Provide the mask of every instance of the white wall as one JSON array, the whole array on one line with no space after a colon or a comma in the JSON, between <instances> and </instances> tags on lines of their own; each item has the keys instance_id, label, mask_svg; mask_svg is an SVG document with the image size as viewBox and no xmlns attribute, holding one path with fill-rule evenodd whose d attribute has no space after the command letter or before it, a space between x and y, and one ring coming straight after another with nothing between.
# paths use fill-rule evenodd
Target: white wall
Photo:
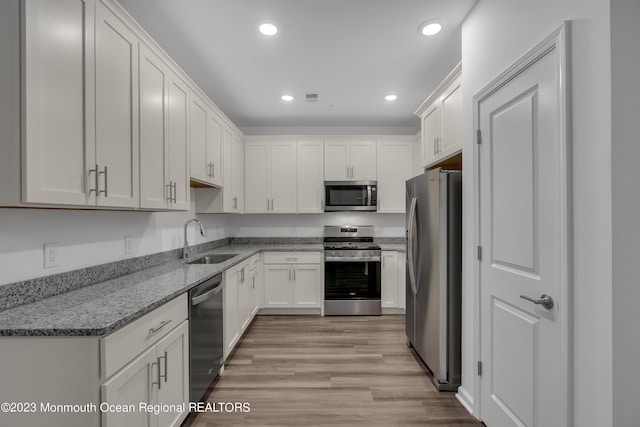
<instances>
[{"instance_id":1,"label":"white wall","mask_svg":"<svg viewBox=\"0 0 640 427\"><path fill-rule=\"evenodd\" d=\"M612 141L613 261L613 427L638 425L638 405L640 393L640 312L640 287L638 283L638 260L640 236L638 221L640 217L640 169L638 165L640 150L637 133L640 114L640 83L638 79L640 72L640 0L612 0L611 5L612 54Z\"/></svg>"},{"instance_id":2,"label":"white wall","mask_svg":"<svg viewBox=\"0 0 640 427\"><path fill-rule=\"evenodd\" d=\"M179 248L183 247L183 226L187 220L196 216L193 202L189 212L146 212L78 210L18 209L0 209L0 285L54 274L100 264ZM190 225L188 231L188 240L191 245L228 237L321 237L324 224L349 224L374 225L377 236L404 237L404 214L348 213L330 213L312 215L261 215L201 214L197 215L207 231L207 237L203 238L196 231L196 226ZM44 269L43 264L43 243L58 242L59 267ZM130 254L125 254L125 235L134 238L134 251Z\"/></svg>"},{"instance_id":3,"label":"white wall","mask_svg":"<svg viewBox=\"0 0 640 427\"><path fill-rule=\"evenodd\" d=\"M473 144L472 97L506 68L568 19L572 20L573 106L573 182L574 318L573 333L574 359L573 384L575 425L582 427L612 425L612 337L611 182L611 135L610 92L611 88L609 0L541 0L537 1L511 0L481 0L464 21L462 33L462 47L465 138L464 143L464 252L463 279L464 307L463 332L463 386L472 402L478 392L474 367L473 342L474 306L472 298L474 286L473 279L474 258L473 247Z\"/></svg>"}]
</instances>

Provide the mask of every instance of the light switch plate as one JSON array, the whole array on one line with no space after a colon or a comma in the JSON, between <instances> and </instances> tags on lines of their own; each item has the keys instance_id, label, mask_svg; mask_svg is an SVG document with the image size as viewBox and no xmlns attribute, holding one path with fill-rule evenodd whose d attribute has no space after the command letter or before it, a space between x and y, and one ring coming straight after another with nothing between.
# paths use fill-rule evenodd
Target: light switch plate
<instances>
[{"instance_id":1,"label":"light switch plate","mask_svg":"<svg viewBox=\"0 0 640 427\"><path fill-rule=\"evenodd\" d=\"M58 255L59 243L44 243L44 268L49 268L58 267Z\"/></svg>"}]
</instances>

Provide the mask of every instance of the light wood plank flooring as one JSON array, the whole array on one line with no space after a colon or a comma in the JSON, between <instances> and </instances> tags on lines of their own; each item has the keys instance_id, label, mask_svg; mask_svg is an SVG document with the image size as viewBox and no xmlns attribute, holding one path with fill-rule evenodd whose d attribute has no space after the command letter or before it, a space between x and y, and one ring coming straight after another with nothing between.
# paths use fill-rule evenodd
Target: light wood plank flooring
<instances>
[{"instance_id":1,"label":"light wood plank flooring","mask_svg":"<svg viewBox=\"0 0 640 427\"><path fill-rule=\"evenodd\" d=\"M191 427L267 425L296 426L379 426L402 425L441 426L482 426L457 401L453 393L438 392L433 385L426 369L418 361L414 352L407 347L404 329L404 316L399 315L376 317L262 316L257 316L254 323L227 363L224 374L216 381L208 396L208 402L249 402L251 412L206 412L189 416L183 425Z\"/></svg>"}]
</instances>

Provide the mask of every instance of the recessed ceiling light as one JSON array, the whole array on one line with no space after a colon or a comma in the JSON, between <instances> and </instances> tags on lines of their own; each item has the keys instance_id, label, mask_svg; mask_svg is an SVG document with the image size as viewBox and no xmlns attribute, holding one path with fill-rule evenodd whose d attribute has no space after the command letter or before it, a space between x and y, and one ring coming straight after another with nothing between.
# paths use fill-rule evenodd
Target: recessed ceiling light
<instances>
[{"instance_id":1,"label":"recessed ceiling light","mask_svg":"<svg viewBox=\"0 0 640 427\"><path fill-rule=\"evenodd\" d=\"M263 34L269 36L275 35L278 31L278 29L274 24L268 23L264 23L259 26L259 31Z\"/></svg>"},{"instance_id":2,"label":"recessed ceiling light","mask_svg":"<svg viewBox=\"0 0 640 427\"><path fill-rule=\"evenodd\" d=\"M390 95L385 96L385 100L389 101L393 101L397 99L397 95L392 94L388 94Z\"/></svg>"},{"instance_id":3,"label":"recessed ceiling light","mask_svg":"<svg viewBox=\"0 0 640 427\"><path fill-rule=\"evenodd\" d=\"M293 100L294 99L293 96L289 95L284 95L280 98L283 100L288 102Z\"/></svg>"},{"instance_id":4,"label":"recessed ceiling light","mask_svg":"<svg viewBox=\"0 0 640 427\"><path fill-rule=\"evenodd\" d=\"M434 35L440 32L442 28L442 24L439 23L435 21L428 21L424 23L419 27L419 33L427 36Z\"/></svg>"}]
</instances>

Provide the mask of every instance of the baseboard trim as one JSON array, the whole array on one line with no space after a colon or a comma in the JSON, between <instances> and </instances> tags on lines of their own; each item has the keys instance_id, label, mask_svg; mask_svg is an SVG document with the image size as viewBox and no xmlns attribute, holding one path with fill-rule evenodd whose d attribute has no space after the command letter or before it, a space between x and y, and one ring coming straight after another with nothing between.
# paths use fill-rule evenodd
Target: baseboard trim
<instances>
[{"instance_id":1,"label":"baseboard trim","mask_svg":"<svg viewBox=\"0 0 640 427\"><path fill-rule=\"evenodd\" d=\"M260 315L321 315L321 308L260 308L257 314Z\"/></svg>"},{"instance_id":2,"label":"baseboard trim","mask_svg":"<svg viewBox=\"0 0 640 427\"><path fill-rule=\"evenodd\" d=\"M471 395L465 390L463 386L460 386L457 393L455 395L456 398L470 414L476 418L478 418L476 414L473 409L473 399Z\"/></svg>"}]
</instances>

